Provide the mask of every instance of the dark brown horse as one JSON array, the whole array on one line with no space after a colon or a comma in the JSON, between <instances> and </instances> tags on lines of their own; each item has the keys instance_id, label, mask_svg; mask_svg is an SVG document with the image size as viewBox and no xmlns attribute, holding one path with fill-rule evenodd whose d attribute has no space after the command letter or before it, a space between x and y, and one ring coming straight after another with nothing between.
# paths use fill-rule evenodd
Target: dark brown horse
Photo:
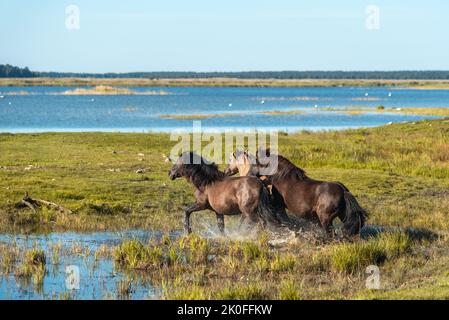
<instances>
[{"instance_id":1,"label":"dark brown horse","mask_svg":"<svg viewBox=\"0 0 449 320\"><path fill-rule=\"evenodd\" d=\"M191 233L190 222L190 215L194 212L208 209L216 212L218 227L221 233L224 234L224 215L242 215L241 222L246 221L253 225L261 221L265 225L268 223L276 225L281 224L270 205L269 197L269 193L262 183L258 178L249 176L245 177L227 177L214 163L210 163L200 156L192 152L184 152L176 161L169 173L171 181L184 176L195 188L195 196L196 202L185 209L185 217L184 228L187 233Z\"/></svg>"},{"instance_id":2,"label":"dark brown horse","mask_svg":"<svg viewBox=\"0 0 449 320\"><path fill-rule=\"evenodd\" d=\"M270 155L269 149L262 152L258 151L257 157L253 158L246 152L234 153L235 162L231 159L225 172L228 176L239 172L249 175L261 176L262 170L271 164L270 161L277 161L277 168L271 171L267 176L273 188L273 195L276 205L287 208L290 214L303 218L314 220L318 219L320 224L328 234L331 230L333 221L337 216L342 221L345 234L351 236L359 233L365 222L367 214L360 206L355 198L343 184L336 182L328 182L315 180L308 177L304 170L296 166L283 156L279 155Z\"/></svg>"}]
</instances>

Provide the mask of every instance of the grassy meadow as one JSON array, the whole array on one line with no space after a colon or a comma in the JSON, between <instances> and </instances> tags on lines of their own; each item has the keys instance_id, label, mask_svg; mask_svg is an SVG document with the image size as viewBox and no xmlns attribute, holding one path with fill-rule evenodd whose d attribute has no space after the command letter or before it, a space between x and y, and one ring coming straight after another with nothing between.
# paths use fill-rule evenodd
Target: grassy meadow
<instances>
[{"instance_id":1,"label":"grassy meadow","mask_svg":"<svg viewBox=\"0 0 449 320\"><path fill-rule=\"evenodd\" d=\"M314 299L449 298L449 118L391 125L377 128L312 133L306 131L296 134L279 136L279 148L281 153L306 170L311 178L340 181L345 184L369 213L368 225L388 227L392 230L376 236L350 241L323 238L318 231L281 235L266 231L247 237L241 237L232 232L225 238L203 236L204 230L215 229L215 215L207 211L192 214L193 235L174 239L167 236L149 243L127 241L107 252L120 268L129 273L145 273L163 291L161 299ZM167 234L182 230L183 208L193 202L192 188L183 180L170 181L166 175L171 165L164 162L161 154L168 154L173 144L167 134L100 133L45 133L41 134L0 134L0 229L2 233L69 231L77 232L132 229L160 230ZM37 247L33 252L20 254L12 250L1 250L0 272L11 269L16 257L23 256L17 265L18 272L40 276L45 259ZM18 207L18 203L27 192L31 197L51 201L70 209L71 213L48 209L34 211ZM381 290L372 290L365 287L365 267L373 264L380 267ZM226 227L234 231L238 218L225 217ZM434 232L435 237L416 237L423 234ZM414 228L415 232L407 232L407 228Z\"/></svg>"}]
</instances>

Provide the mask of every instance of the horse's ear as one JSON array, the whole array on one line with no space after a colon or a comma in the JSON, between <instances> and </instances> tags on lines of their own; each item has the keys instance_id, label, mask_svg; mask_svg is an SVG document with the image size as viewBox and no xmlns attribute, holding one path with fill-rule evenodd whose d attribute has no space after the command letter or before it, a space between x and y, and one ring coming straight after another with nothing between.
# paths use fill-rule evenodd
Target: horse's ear
<instances>
[{"instance_id":1,"label":"horse's ear","mask_svg":"<svg viewBox=\"0 0 449 320\"><path fill-rule=\"evenodd\" d=\"M265 149L265 154L268 158L269 156L270 158L271 152L270 148L266 148L268 149Z\"/></svg>"},{"instance_id":2,"label":"horse's ear","mask_svg":"<svg viewBox=\"0 0 449 320\"><path fill-rule=\"evenodd\" d=\"M256 156L258 157L256 158L266 157L270 157L270 149L268 148L265 149L264 147L260 147L257 152Z\"/></svg>"}]
</instances>

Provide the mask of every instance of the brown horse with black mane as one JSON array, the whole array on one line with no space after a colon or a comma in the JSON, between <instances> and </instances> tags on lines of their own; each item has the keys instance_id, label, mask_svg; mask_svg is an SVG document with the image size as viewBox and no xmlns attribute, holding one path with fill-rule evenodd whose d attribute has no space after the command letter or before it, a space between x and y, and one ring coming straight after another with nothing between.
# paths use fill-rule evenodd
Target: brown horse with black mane
<instances>
[{"instance_id":1,"label":"brown horse with black mane","mask_svg":"<svg viewBox=\"0 0 449 320\"><path fill-rule=\"evenodd\" d=\"M222 234L224 233L224 215L242 215L241 223L246 220L252 224L254 224L260 221L265 225L268 223L276 225L283 224L271 206L270 201L269 192L258 178L249 176L245 177L227 177L215 164L208 161L193 152L184 152L176 161L169 173L171 181L184 176L195 188L195 196L196 202L185 209L185 217L184 228L187 233L191 233L190 222L190 215L194 212L208 209L215 212L219 229Z\"/></svg>"},{"instance_id":2,"label":"brown horse with black mane","mask_svg":"<svg viewBox=\"0 0 449 320\"><path fill-rule=\"evenodd\" d=\"M345 234L349 236L355 235L359 233L365 222L367 215L364 209L362 209L355 198L343 184L336 182L332 182L320 181L309 178L304 171L296 166L287 159L280 155L276 155L271 155L269 150L258 151L256 158L247 153L242 151L234 153L225 171L227 175L232 175L238 172L248 175L260 176L266 175L273 188L273 197L277 207L282 207L287 208L290 214L303 218L307 218L312 220L317 219L326 232L330 233L333 221L337 216L342 221ZM265 172L261 174L262 170L270 165L273 160L273 156L275 156L277 161L277 167L268 174Z\"/></svg>"}]
</instances>

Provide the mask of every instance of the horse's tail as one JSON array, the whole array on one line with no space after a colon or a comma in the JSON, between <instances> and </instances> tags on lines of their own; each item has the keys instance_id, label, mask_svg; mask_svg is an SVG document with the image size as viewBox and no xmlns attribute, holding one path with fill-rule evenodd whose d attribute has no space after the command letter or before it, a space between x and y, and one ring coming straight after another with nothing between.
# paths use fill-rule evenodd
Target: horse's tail
<instances>
[{"instance_id":1,"label":"horse's tail","mask_svg":"<svg viewBox=\"0 0 449 320\"><path fill-rule=\"evenodd\" d=\"M257 211L260 218L265 222L274 225L279 226L281 225L289 227L294 227L294 223L290 219L284 210L274 207L272 203L270 194L267 188L263 186L261 194L261 197L258 204Z\"/></svg>"},{"instance_id":2,"label":"horse's tail","mask_svg":"<svg viewBox=\"0 0 449 320\"><path fill-rule=\"evenodd\" d=\"M345 218L343 222L343 225L346 235L352 236L358 234L364 225L367 217L367 213L359 204L354 196L348 191L344 191L344 197L346 210L345 214Z\"/></svg>"},{"instance_id":3,"label":"horse's tail","mask_svg":"<svg viewBox=\"0 0 449 320\"><path fill-rule=\"evenodd\" d=\"M267 188L263 187L261 192L259 201L257 209L257 212L259 216L262 220L263 221L269 224L280 225L281 222L279 220L271 204L269 192L268 192Z\"/></svg>"}]
</instances>

